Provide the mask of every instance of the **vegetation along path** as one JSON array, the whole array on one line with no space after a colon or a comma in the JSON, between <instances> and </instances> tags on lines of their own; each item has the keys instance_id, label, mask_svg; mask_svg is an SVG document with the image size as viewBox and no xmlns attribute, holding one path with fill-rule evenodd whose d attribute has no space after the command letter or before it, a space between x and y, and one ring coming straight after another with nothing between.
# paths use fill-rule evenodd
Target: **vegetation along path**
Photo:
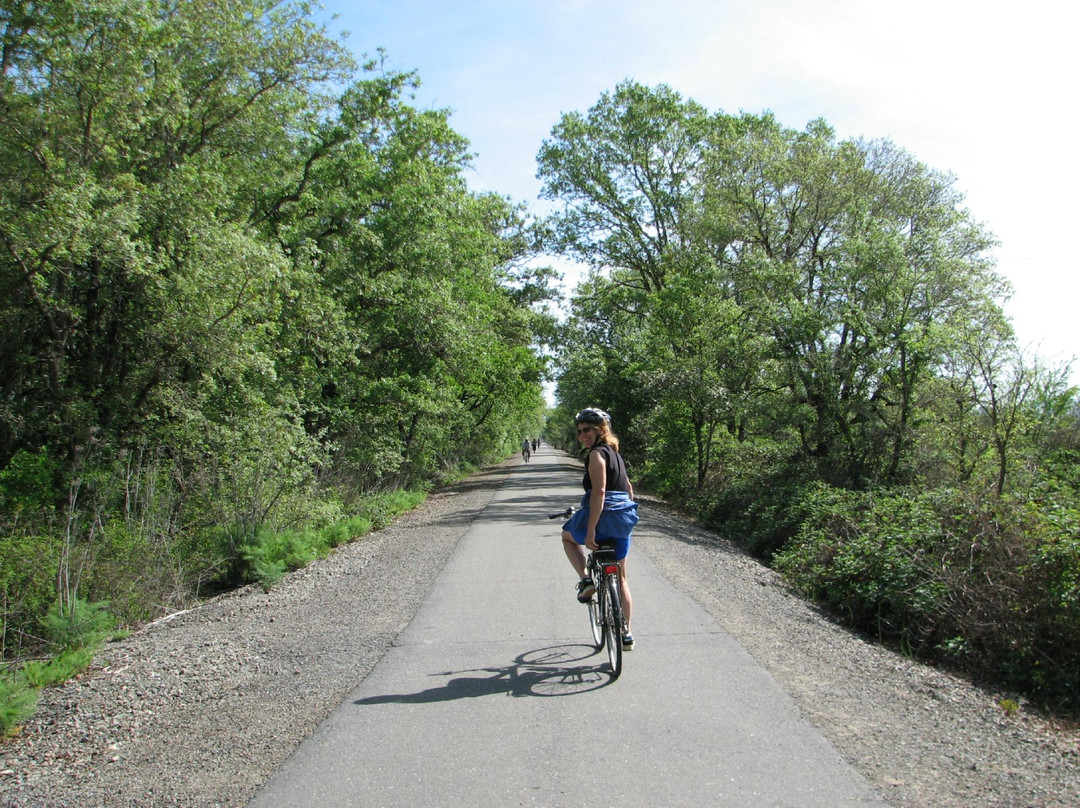
<instances>
[{"instance_id":1,"label":"vegetation along path","mask_svg":"<svg viewBox=\"0 0 1080 808\"><path fill-rule=\"evenodd\" d=\"M39 713L22 733L3 747L0 806L244 806L298 744L364 679L413 617L447 559L510 476L525 469L518 458L433 494L427 503L395 524L288 577L267 594L253 587L222 596L110 645L84 677L45 693ZM997 696L873 645L841 629L789 592L778 576L723 541L685 521L658 502L646 499L635 547L672 585L691 597L766 670L831 744L894 806L1074 806L1080 803L1080 734L1021 711L1004 711ZM542 450L538 460L571 470L571 459ZM702 708L722 718L724 705L709 704Z\"/></svg>"}]
</instances>

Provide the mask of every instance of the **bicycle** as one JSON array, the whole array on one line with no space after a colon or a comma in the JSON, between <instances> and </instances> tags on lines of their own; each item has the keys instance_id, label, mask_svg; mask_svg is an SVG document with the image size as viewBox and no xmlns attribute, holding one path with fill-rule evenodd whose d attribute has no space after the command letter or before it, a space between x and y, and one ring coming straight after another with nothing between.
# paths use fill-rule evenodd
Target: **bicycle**
<instances>
[{"instance_id":1,"label":"bicycle","mask_svg":"<svg viewBox=\"0 0 1080 808\"><path fill-rule=\"evenodd\" d=\"M618 563L615 557L614 540L601 539L597 541L599 549L589 552L586 564L586 569L596 588L596 592L587 603L592 636L597 650L606 648L613 681L621 675L623 659L623 635L625 631L625 621L621 600ZM574 513L571 507L562 512L549 515L550 519L562 518L567 519Z\"/></svg>"}]
</instances>

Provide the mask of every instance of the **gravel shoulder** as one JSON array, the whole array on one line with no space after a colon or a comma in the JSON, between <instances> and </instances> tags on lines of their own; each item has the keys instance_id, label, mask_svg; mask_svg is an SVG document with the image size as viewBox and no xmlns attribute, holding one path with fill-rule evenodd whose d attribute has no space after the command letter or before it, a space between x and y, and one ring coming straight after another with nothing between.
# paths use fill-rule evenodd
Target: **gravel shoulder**
<instances>
[{"instance_id":1,"label":"gravel shoulder","mask_svg":"<svg viewBox=\"0 0 1080 808\"><path fill-rule=\"evenodd\" d=\"M292 751L368 673L411 619L458 542L520 459L516 458L439 492L392 527L345 547L284 580L268 594L251 587L213 599L195 609L148 626L104 650L86 675L43 694L38 714L18 737L0 746L0 806L243 806ZM779 577L733 546L688 522L660 502L646 499L634 545L673 583L696 600L769 671L831 743L897 806L1034 806L1056 808L1080 805L1080 731L1054 726L1024 709L1007 717L993 694L871 644L843 629L791 593Z\"/></svg>"}]
</instances>

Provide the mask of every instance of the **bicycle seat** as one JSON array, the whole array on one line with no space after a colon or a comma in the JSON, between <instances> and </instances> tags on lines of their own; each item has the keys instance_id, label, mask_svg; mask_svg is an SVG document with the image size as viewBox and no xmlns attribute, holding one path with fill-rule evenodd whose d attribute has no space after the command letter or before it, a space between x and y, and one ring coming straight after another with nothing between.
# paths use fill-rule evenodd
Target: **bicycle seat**
<instances>
[{"instance_id":1,"label":"bicycle seat","mask_svg":"<svg viewBox=\"0 0 1080 808\"><path fill-rule=\"evenodd\" d=\"M599 549L592 552L592 555L596 563L608 564L617 563L615 552L616 541L612 539L602 539L597 541Z\"/></svg>"}]
</instances>

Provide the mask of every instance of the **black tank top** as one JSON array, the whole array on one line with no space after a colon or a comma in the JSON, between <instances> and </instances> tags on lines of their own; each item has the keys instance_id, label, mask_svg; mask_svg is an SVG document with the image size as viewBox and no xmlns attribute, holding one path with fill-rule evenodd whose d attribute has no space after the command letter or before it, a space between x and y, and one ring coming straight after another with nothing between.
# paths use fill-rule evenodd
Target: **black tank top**
<instances>
[{"instance_id":1,"label":"black tank top","mask_svg":"<svg viewBox=\"0 0 1080 808\"><path fill-rule=\"evenodd\" d=\"M602 452L605 461L606 473L606 491L616 491L629 492L629 482L624 460L616 450L605 443L601 443L594 446L590 451L590 457L593 452ZM584 491L590 491L593 486L587 466L583 481Z\"/></svg>"}]
</instances>

